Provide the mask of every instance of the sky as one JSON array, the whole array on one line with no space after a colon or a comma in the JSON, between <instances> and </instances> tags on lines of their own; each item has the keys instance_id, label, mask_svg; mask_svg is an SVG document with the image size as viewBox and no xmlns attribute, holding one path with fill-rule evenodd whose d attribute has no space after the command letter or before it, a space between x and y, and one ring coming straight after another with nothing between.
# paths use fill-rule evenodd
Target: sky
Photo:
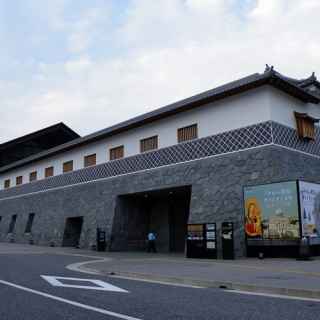
<instances>
[{"instance_id":1,"label":"sky","mask_svg":"<svg viewBox=\"0 0 320 320\"><path fill-rule=\"evenodd\" d=\"M319 33L320 0L71 0L0 0L0 143L4 142L62 121L81 135L85 135L154 109L256 72L263 72L266 63L273 65L279 72L292 77L302 78L310 76L313 71L320 76L320 44Z\"/></svg>"}]
</instances>

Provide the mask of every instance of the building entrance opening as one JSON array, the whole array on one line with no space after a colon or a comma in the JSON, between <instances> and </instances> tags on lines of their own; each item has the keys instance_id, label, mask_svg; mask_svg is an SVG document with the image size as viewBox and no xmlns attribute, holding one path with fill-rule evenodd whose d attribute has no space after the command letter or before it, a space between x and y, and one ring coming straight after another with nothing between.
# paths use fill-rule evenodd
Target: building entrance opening
<instances>
[{"instance_id":1,"label":"building entrance opening","mask_svg":"<svg viewBox=\"0 0 320 320\"><path fill-rule=\"evenodd\" d=\"M111 250L128 250L130 251L147 249L147 235L151 232L155 234L156 238L156 248L158 252L184 252L187 232L187 226L189 215L191 192L191 186L185 186L171 189L164 189L120 196L118 197L112 234Z\"/></svg>"},{"instance_id":2,"label":"building entrance opening","mask_svg":"<svg viewBox=\"0 0 320 320\"><path fill-rule=\"evenodd\" d=\"M77 247L79 244L82 229L83 221L83 217L71 217L66 219L66 221L64 233L62 246L69 247Z\"/></svg>"}]
</instances>

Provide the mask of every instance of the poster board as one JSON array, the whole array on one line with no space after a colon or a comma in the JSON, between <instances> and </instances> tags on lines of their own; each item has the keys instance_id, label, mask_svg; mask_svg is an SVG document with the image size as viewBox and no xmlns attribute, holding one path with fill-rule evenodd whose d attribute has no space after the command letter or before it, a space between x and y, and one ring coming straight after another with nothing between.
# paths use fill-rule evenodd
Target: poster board
<instances>
[{"instance_id":1,"label":"poster board","mask_svg":"<svg viewBox=\"0 0 320 320\"><path fill-rule=\"evenodd\" d=\"M313 183L301 181L299 181L299 186L300 208L300 215L302 232L302 236L311 237L320 237L320 184Z\"/></svg>"},{"instance_id":2,"label":"poster board","mask_svg":"<svg viewBox=\"0 0 320 320\"><path fill-rule=\"evenodd\" d=\"M296 181L290 181L288 182L274 183L270 184L246 187L244 189L245 219L245 231L248 239L269 239L288 240L300 238L299 208L298 203L297 185Z\"/></svg>"}]
</instances>

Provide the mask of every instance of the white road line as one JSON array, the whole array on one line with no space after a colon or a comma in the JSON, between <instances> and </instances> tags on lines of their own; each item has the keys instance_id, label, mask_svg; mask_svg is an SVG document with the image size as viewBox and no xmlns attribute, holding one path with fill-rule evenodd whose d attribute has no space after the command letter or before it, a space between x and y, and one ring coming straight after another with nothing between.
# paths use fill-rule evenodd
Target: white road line
<instances>
[{"instance_id":1,"label":"white road line","mask_svg":"<svg viewBox=\"0 0 320 320\"><path fill-rule=\"evenodd\" d=\"M84 304L74 301L66 299L56 296L43 292L32 289L22 286L9 282L2 280L0 280L0 284L1 284L21 290L41 296L50 299L61 302L81 308L99 313L110 316L120 319L129 320L143 320L138 318L137 318L118 313L103 309Z\"/></svg>"},{"instance_id":2,"label":"white road line","mask_svg":"<svg viewBox=\"0 0 320 320\"><path fill-rule=\"evenodd\" d=\"M320 299L314 298L301 297L295 296L283 295L277 294L261 293L257 292L253 292L238 290L223 290L226 292L234 293L238 294L251 295L267 297L274 298L286 299L293 300L309 301L316 302L320 302Z\"/></svg>"}]
</instances>

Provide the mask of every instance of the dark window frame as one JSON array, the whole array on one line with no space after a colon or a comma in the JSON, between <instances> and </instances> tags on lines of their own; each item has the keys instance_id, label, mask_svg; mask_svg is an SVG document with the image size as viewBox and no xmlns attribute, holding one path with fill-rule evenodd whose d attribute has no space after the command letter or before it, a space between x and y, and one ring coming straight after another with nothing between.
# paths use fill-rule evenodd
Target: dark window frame
<instances>
[{"instance_id":1,"label":"dark window frame","mask_svg":"<svg viewBox=\"0 0 320 320\"><path fill-rule=\"evenodd\" d=\"M21 175L22 176L17 176L16 179L16 185L20 185L23 184L23 176Z\"/></svg>"},{"instance_id":2,"label":"dark window frame","mask_svg":"<svg viewBox=\"0 0 320 320\"><path fill-rule=\"evenodd\" d=\"M54 166L50 166L50 167L45 168L45 178L53 177L54 175ZM49 175L48 173L49 171Z\"/></svg>"},{"instance_id":3,"label":"dark window frame","mask_svg":"<svg viewBox=\"0 0 320 320\"><path fill-rule=\"evenodd\" d=\"M96 153L92 153L94 154L91 154L84 156L84 167L88 167L95 166L97 164L97 160ZM94 159L94 161L91 160Z\"/></svg>"},{"instance_id":4,"label":"dark window frame","mask_svg":"<svg viewBox=\"0 0 320 320\"><path fill-rule=\"evenodd\" d=\"M124 158L124 145L120 145L116 147L114 147L109 149L109 160L112 161Z\"/></svg>"},{"instance_id":5,"label":"dark window frame","mask_svg":"<svg viewBox=\"0 0 320 320\"><path fill-rule=\"evenodd\" d=\"M159 141L158 135L155 135L153 136L141 139L140 142L140 153L149 152L147 151L157 150L158 148L158 139Z\"/></svg>"},{"instance_id":6,"label":"dark window frame","mask_svg":"<svg viewBox=\"0 0 320 320\"><path fill-rule=\"evenodd\" d=\"M70 160L63 163L63 173L65 173L72 172L74 169L74 165L73 167L74 161L72 160Z\"/></svg>"},{"instance_id":7,"label":"dark window frame","mask_svg":"<svg viewBox=\"0 0 320 320\"><path fill-rule=\"evenodd\" d=\"M178 143L189 141L193 140L198 138L198 125L199 124L195 123L194 124L183 127L177 129L177 139Z\"/></svg>"},{"instance_id":8,"label":"dark window frame","mask_svg":"<svg viewBox=\"0 0 320 320\"><path fill-rule=\"evenodd\" d=\"M37 174L38 176L37 171L32 171L34 172L30 172L29 175L29 182L32 182L37 181Z\"/></svg>"},{"instance_id":9,"label":"dark window frame","mask_svg":"<svg viewBox=\"0 0 320 320\"><path fill-rule=\"evenodd\" d=\"M17 214L15 214L11 216L11 219L8 230L8 234L14 233L14 231L17 219Z\"/></svg>"},{"instance_id":10,"label":"dark window frame","mask_svg":"<svg viewBox=\"0 0 320 320\"><path fill-rule=\"evenodd\" d=\"M25 230L25 233L31 233L34 220L35 217L35 213L29 213L29 214Z\"/></svg>"},{"instance_id":11,"label":"dark window frame","mask_svg":"<svg viewBox=\"0 0 320 320\"><path fill-rule=\"evenodd\" d=\"M10 188L11 183L11 179L5 179L4 182L4 189Z\"/></svg>"}]
</instances>

